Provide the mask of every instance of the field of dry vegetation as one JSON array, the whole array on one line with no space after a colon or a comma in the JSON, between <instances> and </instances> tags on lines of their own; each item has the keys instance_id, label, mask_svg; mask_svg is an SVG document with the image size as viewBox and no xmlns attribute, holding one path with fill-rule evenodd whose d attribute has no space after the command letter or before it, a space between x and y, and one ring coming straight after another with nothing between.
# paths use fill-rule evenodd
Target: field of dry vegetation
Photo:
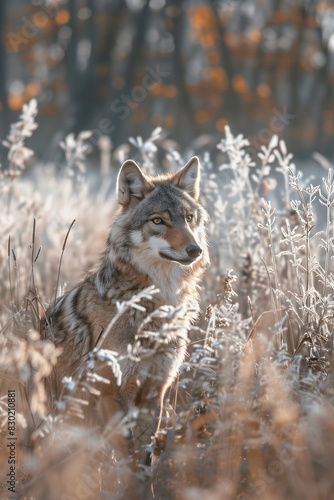
<instances>
[{"instance_id":1,"label":"field of dry vegetation","mask_svg":"<svg viewBox=\"0 0 334 500\"><path fill-rule=\"evenodd\" d=\"M233 136L228 127L219 145L220 161L214 165L209 154L202 155L202 201L211 215L208 230L212 263L202 285L202 316L189 333L188 355L177 382L169 393L162 430L150 447L154 455L152 466L136 469L131 461L118 458L107 444L136 423L136 414L125 420L116 419L102 432L97 428L87 429L81 419L84 391L96 392L94 365L98 357L118 371L117 352L93 352L85 369L65 381L54 414L50 414L46 388L58 351L51 342L42 340L39 331L40 320L47 305L66 289L70 289L97 258L103 247L116 207L113 190L116 173L128 150L126 146L111 153L110 175L95 174L91 183L84 167L89 148L90 132L67 137L61 145L65 153L64 166L45 165L32 167L32 152L26 144L36 127L37 105L32 101L24 107L20 120L13 125L5 142L8 149L8 164L2 165L0 183L0 331L0 351L1 499L61 500L110 499L178 499L182 500L255 499L334 499L334 409L333 366L334 278L333 272L334 216L334 186L330 164L318 155L314 163L319 183L300 176L283 142L276 137L259 153L256 161L247 153L248 141L241 136ZM158 128L148 140L130 139L133 153L145 172L178 169L195 151L184 152L183 157ZM8 492L8 390L16 390L16 492ZM168 310L165 328L175 325L177 311ZM124 308L140 303L140 297L134 297L130 303L120 305L119 315Z\"/></svg>"}]
</instances>

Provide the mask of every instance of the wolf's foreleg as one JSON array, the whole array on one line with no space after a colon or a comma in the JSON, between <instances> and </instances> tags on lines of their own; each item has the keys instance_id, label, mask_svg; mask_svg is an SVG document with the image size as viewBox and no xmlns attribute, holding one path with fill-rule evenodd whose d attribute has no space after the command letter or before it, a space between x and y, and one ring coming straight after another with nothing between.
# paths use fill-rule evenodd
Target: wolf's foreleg
<instances>
[{"instance_id":1,"label":"wolf's foreleg","mask_svg":"<svg viewBox=\"0 0 334 500\"><path fill-rule=\"evenodd\" d=\"M134 446L134 452L136 456L136 460L138 464L150 465L151 452L147 450L147 445L149 445L152 438L155 435L159 428L161 420L163 408L163 403L166 390L165 387L160 384L155 387L151 380L147 380L142 386L141 389L138 393L135 403L136 408L139 410L139 414L137 418L136 424L133 430Z\"/></svg>"}]
</instances>

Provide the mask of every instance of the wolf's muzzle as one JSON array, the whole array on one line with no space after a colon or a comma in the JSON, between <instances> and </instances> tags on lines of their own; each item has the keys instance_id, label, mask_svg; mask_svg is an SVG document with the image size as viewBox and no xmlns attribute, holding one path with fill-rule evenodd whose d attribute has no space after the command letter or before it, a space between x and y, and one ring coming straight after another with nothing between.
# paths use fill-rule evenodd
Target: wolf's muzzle
<instances>
[{"instance_id":1,"label":"wolf's muzzle","mask_svg":"<svg viewBox=\"0 0 334 500\"><path fill-rule=\"evenodd\" d=\"M189 256L190 257L194 259L198 257L202 252L202 249L196 244L191 243L186 247L186 251Z\"/></svg>"}]
</instances>

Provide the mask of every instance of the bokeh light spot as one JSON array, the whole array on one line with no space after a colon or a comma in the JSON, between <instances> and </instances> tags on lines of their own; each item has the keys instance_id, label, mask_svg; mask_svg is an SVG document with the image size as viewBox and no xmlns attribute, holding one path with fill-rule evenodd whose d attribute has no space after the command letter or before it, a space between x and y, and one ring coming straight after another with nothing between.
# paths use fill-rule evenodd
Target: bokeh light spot
<instances>
[{"instance_id":1,"label":"bokeh light spot","mask_svg":"<svg viewBox=\"0 0 334 500\"><path fill-rule=\"evenodd\" d=\"M55 17L55 21L58 25L62 25L67 23L69 21L70 17L70 15L68 11L64 9L62 9L57 13Z\"/></svg>"}]
</instances>

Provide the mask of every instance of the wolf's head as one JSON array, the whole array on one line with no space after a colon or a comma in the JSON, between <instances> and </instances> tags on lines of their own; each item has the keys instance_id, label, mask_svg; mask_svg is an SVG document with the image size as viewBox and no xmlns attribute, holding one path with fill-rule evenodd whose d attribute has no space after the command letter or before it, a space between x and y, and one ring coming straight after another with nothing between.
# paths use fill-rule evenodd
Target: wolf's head
<instances>
[{"instance_id":1,"label":"wolf's head","mask_svg":"<svg viewBox=\"0 0 334 500\"><path fill-rule=\"evenodd\" d=\"M117 229L114 233L113 243L118 246L114 236L123 249L137 264L145 261L150 265L156 265L163 262L176 263L183 266L189 266L197 262L205 266L208 260L205 230L205 224L207 220L207 214L198 201L199 195L200 167L198 157L193 157L183 168L174 174L151 177L146 176L134 161L128 160L123 164L119 173L117 185L119 203L121 207L120 216L116 223Z\"/></svg>"}]
</instances>

